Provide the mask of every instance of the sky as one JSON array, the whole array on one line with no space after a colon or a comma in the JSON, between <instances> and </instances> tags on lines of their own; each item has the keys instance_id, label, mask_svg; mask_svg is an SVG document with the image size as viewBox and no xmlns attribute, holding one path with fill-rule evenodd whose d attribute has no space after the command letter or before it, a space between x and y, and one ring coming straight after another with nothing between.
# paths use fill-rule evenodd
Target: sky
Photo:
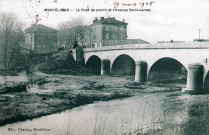
<instances>
[{"instance_id":1,"label":"sky","mask_svg":"<svg viewBox=\"0 0 209 135\"><path fill-rule=\"evenodd\" d=\"M43 24L56 29L59 23L74 19L78 17L82 17L86 25L92 24L94 18L96 17L100 18L101 16L108 17L114 17L118 20L125 20L128 24L127 30L129 39L142 39L149 42L154 43L158 41L170 41L171 39L175 41L192 41L199 38L199 28L200 30L200 38L205 39L209 39L209 0L0 0L0 13L7 12L11 12L15 14L24 23L26 28L30 27L31 23L35 23L38 14L38 24ZM112 9L149 9L152 11L125 11L127 12L100 11L98 12L90 10L93 9ZM54 9L69 9L69 11L43 11L46 9ZM145 4L143 8L141 4L148 2L149 6ZM81 9L89 9L90 11L84 11ZM126 6L126 4L130 4L133 6ZM80 12L76 11L76 9L80 9ZM150 7L150 2L153 2L151 6Z\"/></svg>"}]
</instances>

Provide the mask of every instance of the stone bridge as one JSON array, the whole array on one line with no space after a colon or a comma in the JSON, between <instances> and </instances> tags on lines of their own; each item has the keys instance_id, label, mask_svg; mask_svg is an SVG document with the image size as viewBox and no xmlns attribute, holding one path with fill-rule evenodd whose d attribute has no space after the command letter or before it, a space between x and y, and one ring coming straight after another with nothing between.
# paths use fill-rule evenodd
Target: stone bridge
<instances>
[{"instance_id":1,"label":"stone bridge","mask_svg":"<svg viewBox=\"0 0 209 135\"><path fill-rule=\"evenodd\" d=\"M209 69L209 65L208 61L209 55L209 42L185 42L183 43L179 43L145 44L137 44L110 46L95 48L88 48L84 49L84 54L85 64L87 68L92 69L96 73L103 75L113 74L124 75L130 75L135 74L135 81L140 82L146 81L150 81L154 79L156 75L161 75L160 79L166 77L165 73L169 72L182 74L185 72L187 79L187 85L185 91L194 92L198 91L202 91L208 89L209 79L208 71Z\"/></svg>"}]
</instances>

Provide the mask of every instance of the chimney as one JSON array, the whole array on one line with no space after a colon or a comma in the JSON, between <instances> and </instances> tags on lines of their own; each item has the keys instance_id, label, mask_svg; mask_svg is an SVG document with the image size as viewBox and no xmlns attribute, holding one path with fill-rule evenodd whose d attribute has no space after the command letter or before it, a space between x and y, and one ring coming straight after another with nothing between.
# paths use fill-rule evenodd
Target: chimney
<instances>
[{"instance_id":1,"label":"chimney","mask_svg":"<svg viewBox=\"0 0 209 135\"><path fill-rule=\"evenodd\" d=\"M125 19L123 19L123 22L125 22Z\"/></svg>"},{"instance_id":2,"label":"chimney","mask_svg":"<svg viewBox=\"0 0 209 135\"><path fill-rule=\"evenodd\" d=\"M100 17L100 20L103 21L104 19L104 17Z\"/></svg>"},{"instance_id":3,"label":"chimney","mask_svg":"<svg viewBox=\"0 0 209 135\"><path fill-rule=\"evenodd\" d=\"M98 18L96 16L94 21L93 19L93 23L97 23L98 22Z\"/></svg>"}]
</instances>

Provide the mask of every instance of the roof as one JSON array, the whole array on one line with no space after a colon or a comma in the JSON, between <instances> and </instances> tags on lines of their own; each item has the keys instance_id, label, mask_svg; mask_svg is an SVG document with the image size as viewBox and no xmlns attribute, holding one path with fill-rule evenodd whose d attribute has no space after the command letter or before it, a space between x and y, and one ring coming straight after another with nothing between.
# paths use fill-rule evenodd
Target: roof
<instances>
[{"instance_id":1,"label":"roof","mask_svg":"<svg viewBox=\"0 0 209 135\"><path fill-rule=\"evenodd\" d=\"M129 24L122 21L117 20L113 17L111 18L105 18L98 20L94 20L94 23L92 24L113 24L121 25L125 25Z\"/></svg>"},{"instance_id":2,"label":"roof","mask_svg":"<svg viewBox=\"0 0 209 135\"><path fill-rule=\"evenodd\" d=\"M208 42L209 40L209 39L194 39L194 42Z\"/></svg>"},{"instance_id":3,"label":"roof","mask_svg":"<svg viewBox=\"0 0 209 135\"><path fill-rule=\"evenodd\" d=\"M127 39L127 40L136 44L150 44L150 43L144 40L140 39Z\"/></svg>"},{"instance_id":4,"label":"roof","mask_svg":"<svg viewBox=\"0 0 209 135\"><path fill-rule=\"evenodd\" d=\"M107 18L105 19L100 23L105 24L120 24L127 25L127 23L117 20L114 19L116 18Z\"/></svg>"},{"instance_id":5,"label":"roof","mask_svg":"<svg viewBox=\"0 0 209 135\"><path fill-rule=\"evenodd\" d=\"M58 30L53 29L42 24L31 24L31 27L25 30L25 32L30 32L43 31L47 31L50 32L48 31L55 32Z\"/></svg>"},{"instance_id":6,"label":"roof","mask_svg":"<svg viewBox=\"0 0 209 135\"><path fill-rule=\"evenodd\" d=\"M151 44L149 42L139 39L128 39L126 40L103 40L103 45L107 46L118 45L133 44Z\"/></svg>"}]
</instances>

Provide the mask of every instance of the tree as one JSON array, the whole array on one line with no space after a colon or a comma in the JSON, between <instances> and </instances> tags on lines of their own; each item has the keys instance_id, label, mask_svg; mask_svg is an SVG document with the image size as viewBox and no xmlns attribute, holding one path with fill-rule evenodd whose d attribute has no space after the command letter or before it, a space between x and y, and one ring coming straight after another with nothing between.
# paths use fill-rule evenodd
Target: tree
<instances>
[{"instance_id":1,"label":"tree","mask_svg":"<svg viewBox=\"0 0 209 135\"><path fill-rule=\"evenodd\" d=\"M13 59L16 52L20 52L21 44L22 43L24 42L24 33L22 29L23 24L20 22L19 22L17 18L14 14L10 13L4 13L0 14L0 45L1 51L0 53L4 55L0 57L3 57L4 65L4 67L10 66L12 59Z\"/></svg>"},{"instance_id":2,"label":"tree","mask_svg":"<svg viewBox=\"0 0 209 135\"><path fill-rule=\"evenodd\" d=\"M58 37L59 45L63 45L64 44L66 48L71 49L73 48L73 43L74 45L75 40L82 42L83 42L85 29L84 23L84 19L82 17L78 17L78 18L73 19L67 22L63 22L58 25L59 32L58 33Z\"/></svg>"}]
</instances>

